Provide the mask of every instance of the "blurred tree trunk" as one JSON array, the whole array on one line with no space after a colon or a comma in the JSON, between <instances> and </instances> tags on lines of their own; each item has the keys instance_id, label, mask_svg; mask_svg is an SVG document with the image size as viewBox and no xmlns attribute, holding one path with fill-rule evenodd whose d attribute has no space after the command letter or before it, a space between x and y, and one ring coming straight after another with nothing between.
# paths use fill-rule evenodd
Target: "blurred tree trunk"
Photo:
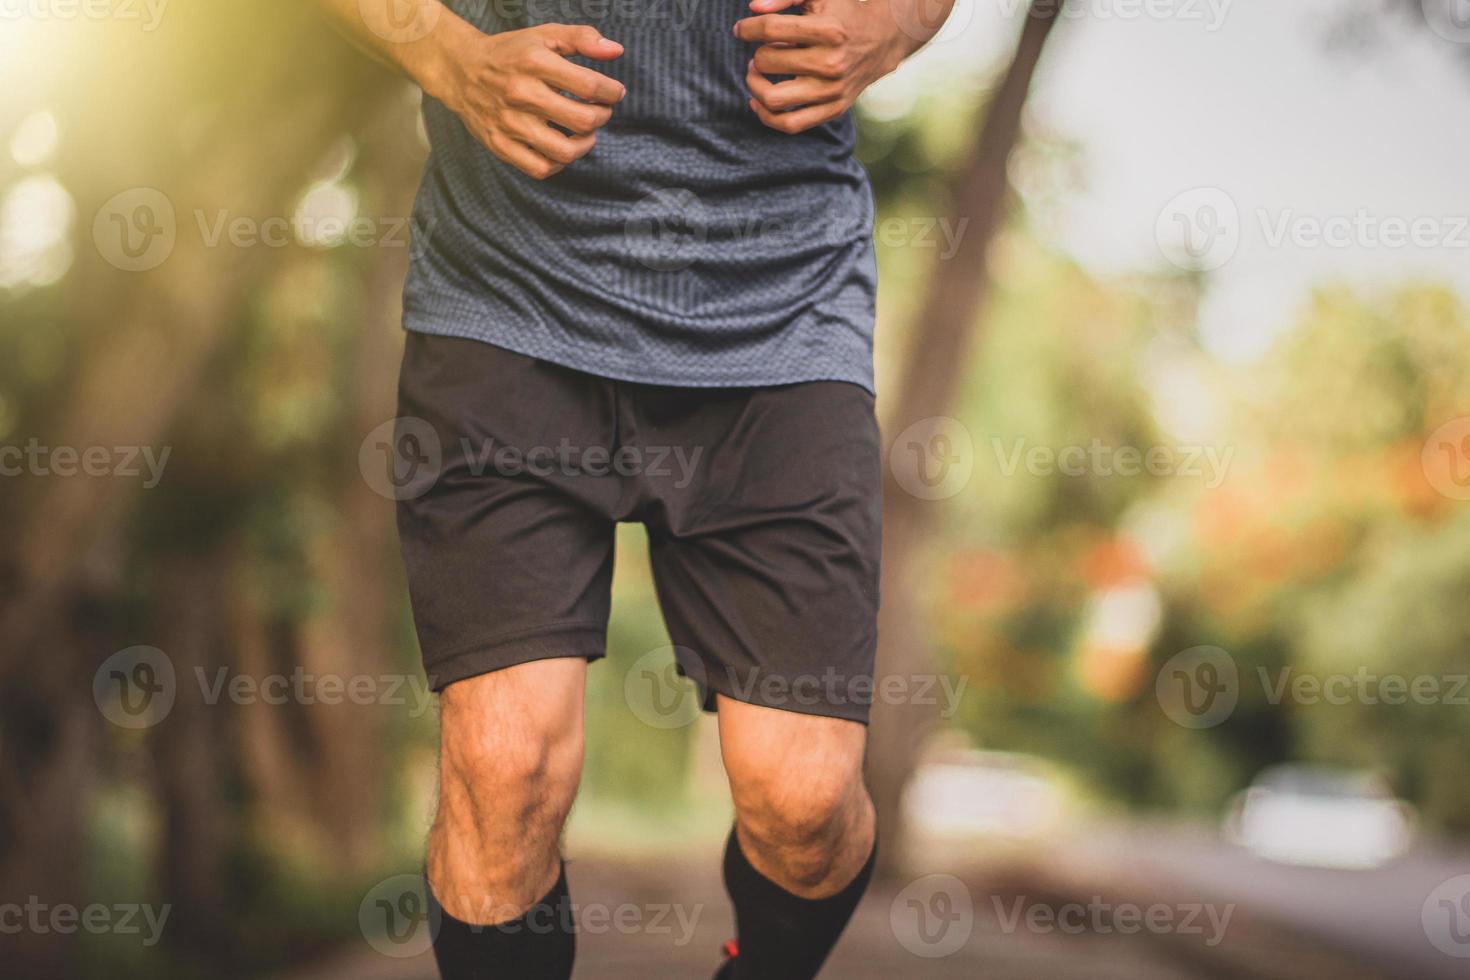
<instances>
[{"instance_id":1,"label":"blurred tree trunk","mask_svg":"<svg viewBox=\"0 0 1470 980\"><path fill-rule=\"evenodd\" d=\"M0 687L0 751L5 761L0 771L0 895L8 902L24 903L33 895L50 904L86 905L86 864L80 841L84 841L88 823L87 805L95 782L97 715L89 684L77 684L75 676L61 666L80 656L77 636L63 636L36 656L25 681ZM4 938L4 975L19 977L61 977L77 975L75 937L52 930L23 929Z\"/></svg>"},{"instance_id":2,"label":"blurred tree trunk","mask_svg":"<svg viewBox=\"0 0 1470 980\"><path fill-rule=\"evenodd\" d=\"M957 252L934 269L926 297L910 329L908 356L897 387L897 400L884 423L888 434L901 433L919 421L946 414L959 390L982 313L988 283L986 254L1003 220L1008 192L1007 164L1020 136L1023 112L1038 63L1057 20L1052 4L1042 4L1027 15L1015 54L996 91L966 162L951 181L951 216L969 221ZM923 546L941 504L916 497L900 486L891 466L885 467L883 568L877 675L911 678L938 672L928 646L927 607L923 599ZM883 874L897 874L902 866L905 836L901 799L924 740L935 722L933 708L910 703L888 704L875 697L867 771L885 844L879 861Z\"/></svg>"},{"instance_id":3,"label":"blurred tree trunk","mask_svg":"<svg viewBox=\"0 0 1470 980\"><path fill-rule=\"evenodd\" d=\"M226 699L208 704L201 695L197 671L208 675L227 647L223 628L235 548L226 541L212 550L171 555L157 561L148 585L155 607L149 638L169 656L174 668L178 693L168 718L148 732L155 794L161 819L158 879L161 901L172 907L165 943L206 974L227 968L234 956L229 866L233 843L238 839L239 816L228 800L227 789L238 769L226 735L231 706Z\"/></svg>"},{"instance_id":4,"label":"blurred tree trunk","mask_svg":"<svg viewBox=\"0 0 1470 980\"><path fill-rule=\"evenodd\" d=\"M393 503L374 492L359 471L355 449L368 432L395 415L397 363L402 351L401 296L409 255L403 235L396 245L379 245L361 302L360 328L350 377L354 386L346 393L352 437L341 442L353 452L338 461L334 527L312 549L316 577L329 597L326 610L306 624L299 652L301 665L309 674L377 678L392 674L401 687L373 686L377 694L409 699L418 674L396 669L389 640L397 617L399 585ZM386 720L403 705L345 703L306 711L302 721L313 742L311 783L316 827L327 847L325 865L345 875L365 871L379 855L388 772L384 760ZM373 169L366 175L363 198L365 212L374 216L408 216L425 157L418 141L407 139L416 126L417 104L405 99L385 110L364 139L363 158Z\"/></svg>"},{"instance_id":5,"label":"blurred tree trunk","mask_svg":"<svg viewBox=\"0 0 1470 980\"><path fill-rule=\"evenodd\" d=\"M231 334L250 293L272 271L281 250L262 247L239 249L207 240L195 226L195 213L257 218L292 214L297 196L332 144L403 92L403 83L377 68L367 70L306 11L288 3L226 11L204 3L172 13L169 34L145 35L99 68L104 72L133 57L145 68L108 74L107 98L93 99L97 126L81 128L95 143L75 149L58 168L84 215L98 214L105 200L129 183L165 189L177 210L178 241L165 264L149 272L129 273L109 266L88 240L79 249L67 281L76 321L89 325L63 408L38 439L49 446L162 448L174 423L197 396L207 365ZM0 544L0 691L4 692L0 723L0 895L41 895L48 901L76 901L85 866L87 813L103 722L90 695L91 674L113 650L107 629L86 635L76 616L89 569L114 540L136 501L138 484L105 476L34 479L6 499L27 517ZM190 118L128 112L183 86L196 85ZM182 786L160 786L181 818L199 804ZM206 91L203 65L213 68L228 88ZM90 220L79 230L84 239L91 235ZM194 840L178 845L195 853ZM178 853L168 863L193 859Z\"/></svg>"}]
</instances>

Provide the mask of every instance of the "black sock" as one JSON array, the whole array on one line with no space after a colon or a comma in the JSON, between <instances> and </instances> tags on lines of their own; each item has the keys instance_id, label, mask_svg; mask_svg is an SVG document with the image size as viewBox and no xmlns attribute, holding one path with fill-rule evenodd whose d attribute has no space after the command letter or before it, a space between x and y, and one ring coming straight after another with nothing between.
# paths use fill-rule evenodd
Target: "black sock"
<instances>
[{"instance_id":1,"label":"black sock","mask_svg":"<svg viewBox=\"0 0 1470 980\"><path fill-rule=\"evenodd\" d=\"M557 880L549 893L517 919L493 925L472 925L454 917L444 910L426 883L431 928L437 927L433 933L433 950L442 980L567 980L571 975L575 952L575 930L564 864Z\"/></svg>"},{"instance_id":2,"label":"black sock","mask_svg":"<svg viewBox=\"0 0 1470 980\"><path fill-rule=\"evenodd\" d=\"M726 888L734 905L737 929L738 956L729 964L731 980L810 980L816 975L847 924L872 877L877 845L853 881L832 897L808 900L793 894L755 870L745 856L733 829L725 851L724 872Z\"/></svg>"}]
</instances>

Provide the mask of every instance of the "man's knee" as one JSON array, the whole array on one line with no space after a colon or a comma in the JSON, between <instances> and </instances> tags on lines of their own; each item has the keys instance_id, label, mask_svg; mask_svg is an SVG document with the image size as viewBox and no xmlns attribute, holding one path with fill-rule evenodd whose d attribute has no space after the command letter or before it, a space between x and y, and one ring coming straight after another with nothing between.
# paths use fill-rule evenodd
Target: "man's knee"
<instances>
[{"instance_id":1,"label":"man's knee","mask_svg":"<svg viewBox=\"0 0 1470 980\"><path fill-rule=\"evenodd\" d=\"M823 848L843 835L864 795L861 780L854 774L813 771L796 761L781 766L781 770L748 779L734 789L737 814L747 831L769 846L797 848Z\"/></svg>"},{"instance_id":2,"label":"man's knee","mask_svg":"<svg viewBox=\"0 0 1470 980\"><path fill-rule=\"evenodd\" d=\"M526 823L552 822L559 826L575 796L581 769L581 733L547 730L543 725L512 732L496 726L469 724L448 726L442 735L440 808L464 803L477 824L508 824L507 829L523 830Z\"/></svg>"},{"instance_id":3,"label":"man's knee","mask_svg":"<svg viewBox=\"0 0 1470 980\"><path fill-rule=\"evenodd\" d=\"M450 685L440 701L440 805L436 828L460 837L470 836L491 847L518 839L531 849L554 845L576 792L583 762L582 689L586 662L564 660L531 662Z\"/></svg>"},{"instance_id":4,"label":"man's knee","mask_svg":"<svg viewBox=\"0 0 1470 980\"><path fill-rule=\"evenodd\" d=\"M743 718L722 734L725 762L741 832L763 861L790 883L803 887L817 885L833 874L836 863L852 859L854 835L861 836L871 824L871 806L862 777L865 729L851 723L778 712L759 716L736 708ZM759 727L746 726L747 719Z\"/></svg>"}]
</instances>

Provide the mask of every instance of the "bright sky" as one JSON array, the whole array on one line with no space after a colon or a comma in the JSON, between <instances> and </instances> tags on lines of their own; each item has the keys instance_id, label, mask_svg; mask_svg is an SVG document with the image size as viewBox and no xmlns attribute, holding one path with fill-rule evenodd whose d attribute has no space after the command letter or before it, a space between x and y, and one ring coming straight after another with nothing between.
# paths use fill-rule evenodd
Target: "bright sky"
<instances>
[{"instance_id":1,"label":"bright sky","mask_svg":"<svg viewBox=\"0 0 1470 980\"><path fill-rule=\"evenodd\" d=\"M1367 54L1329 51L1330 17L1354 0L1076 0L1089 14L1062 24L1033 95L1032 121L1082 146L1085 187L1068 200L1051 231L1057 243L1100 275L1169 267L1161 243L1173 249L1183 233L1174 210L1190 220L1197 236L1209 225L1223 234L1195 240L1211 266L1218 265L1205 315L1207 343L1221 357L1247 360L1288 323L1314 283L1345 281L1369 287L1413 279L1455 282L1470 297L1470 196L1465 182L1470 151L1470 16L1457 44L1403 18L1388 27L1387 42ZM961 0L955 23L964 26L894 81L894 89L910 88L975 65L977 48L993 60L1014 37L1016 0ZM1177 195L1201 187L1214 189L1170 207ZM1141 16L1150 7L1167 16Z\"/></svg>"}]
</instances>

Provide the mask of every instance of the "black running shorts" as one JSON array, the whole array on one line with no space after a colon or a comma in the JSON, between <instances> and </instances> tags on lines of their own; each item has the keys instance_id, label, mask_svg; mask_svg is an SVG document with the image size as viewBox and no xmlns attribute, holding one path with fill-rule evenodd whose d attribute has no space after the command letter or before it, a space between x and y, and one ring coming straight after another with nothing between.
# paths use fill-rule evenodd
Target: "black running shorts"
<instances>
[{"instance_id":1,"label":"black running shorts","mask_svg":"<svg viewBox=\"0 0 1470 980\"><path fill-rule=\"evenodd\" d=\"M568 655L596 659L605 654L616 523L637 521L646 525L657 595L683 672L700 683L704 708L713 710L715 692L754 704L866 722L872 691L881 531L880 448L872 395L856 384L836 381L747 388L669 387L608 380L473 340L408 333L393 446L399 531L425 669L433 688L523 662Z\"/></svg>"}]
</instances>

